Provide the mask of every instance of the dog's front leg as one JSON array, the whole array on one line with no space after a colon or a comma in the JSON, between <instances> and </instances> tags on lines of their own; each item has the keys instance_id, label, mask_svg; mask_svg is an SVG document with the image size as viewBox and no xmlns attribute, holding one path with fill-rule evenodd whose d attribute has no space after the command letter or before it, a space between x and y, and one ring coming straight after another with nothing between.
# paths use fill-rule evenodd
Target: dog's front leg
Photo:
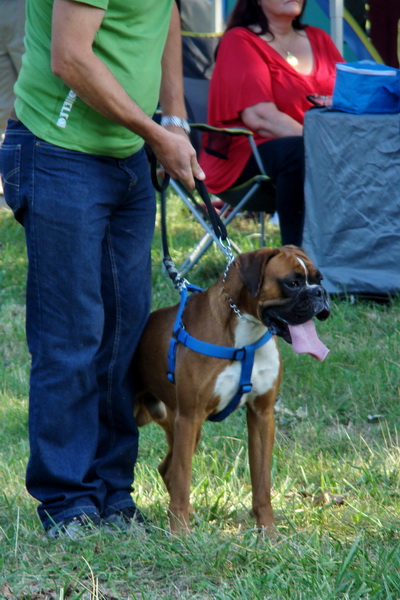
<instances>
[{"instance_id":1,"label":"dog's front leg","mask_svg":"<svg viewBox=\"0 0 400 600\"><path fill-rule=\"evenodd\" d=\"M271 466L272 452L274 440L274 402L270 401L263 402L264 406L260 406L260 404L247 405L248 444L249 454L249 462L252 486L253 506L253 512L256 519L257 527L264 530L269 535L273 535L274 531L274 520L271 502Z\"/></svg>"},{"instance_id":2,"label":"dog's front leg","mask_svg":"<svg viewBox=\"0 0 400 600\"><path fill-rule=\"evenodd\" d=\"M168 471L169 479L170 507L170 527L172 532L178 533L189 529L189 520L190 504L189 504L193 454L199 441L202 419L196 419L192 414L189 418L178 413L175 418L172 456Z\"/></svg>"}]
</instances>

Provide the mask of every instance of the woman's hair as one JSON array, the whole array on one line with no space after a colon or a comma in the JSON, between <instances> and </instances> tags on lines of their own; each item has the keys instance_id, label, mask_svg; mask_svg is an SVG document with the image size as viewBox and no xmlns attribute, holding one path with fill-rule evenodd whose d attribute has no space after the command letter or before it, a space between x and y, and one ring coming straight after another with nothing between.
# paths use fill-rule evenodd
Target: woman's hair
<instances>
[{"instance_id":1,"label":"woman's hair","mask_svg":"<svg viewBox=\"0 0 400 600\"><path fill-rule=\"evenodd\" d=\"M237 0L236 4L231 14L227 24L226 31L235 27L240 26L247 28L253 25L260 25L261 31L257 34L262 35L266 33L270 33L268 20L263 11L259 3L259 0ZM299 16L294 19L292 23L294 29L301 30L306 27L301 22L301 18L304 12L307 0L304 0L303 8Z\"/></svg>"}]
</instances>

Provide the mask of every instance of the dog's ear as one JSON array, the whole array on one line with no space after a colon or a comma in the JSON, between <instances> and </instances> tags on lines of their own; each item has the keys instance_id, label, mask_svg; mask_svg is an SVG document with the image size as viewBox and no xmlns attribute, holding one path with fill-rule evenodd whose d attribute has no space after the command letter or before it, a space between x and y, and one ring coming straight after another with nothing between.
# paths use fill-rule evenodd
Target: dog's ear
<instances>
[{"instance_id":1,"label":"dog's ear","mask_svg":"<svg viewBox=\"0 0 400 600\"><path fill-rule=\"evenodd\" d=\"M279 253L279 249L270 249L264 248L264 249L242 254L235 261L238 266L241 279L253 297L257 296L260 290L262 284L265 267L272 257L277 255Z\"/></svg>"},{"instance_id":2,"label":"dog's ear","mask_svg":"<svg viewBox=\"0 0 400 600\"><path fill-rule=\"evenodd\" d=\"M282 247L282 249L290 252L296 254L301 253L304 255L306 255L305 250L301 247L293 245L286 245Z\"/></svg>"}]
</instances>

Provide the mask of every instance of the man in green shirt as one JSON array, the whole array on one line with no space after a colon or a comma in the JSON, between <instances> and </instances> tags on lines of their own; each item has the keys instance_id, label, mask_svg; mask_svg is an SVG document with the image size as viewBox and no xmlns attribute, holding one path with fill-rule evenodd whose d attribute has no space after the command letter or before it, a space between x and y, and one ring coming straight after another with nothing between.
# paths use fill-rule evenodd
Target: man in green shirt
<instances>
[{"instance_id":1,"label":"man in green shirt","mask_svg":"<svg viewBox=\"0 0 400 600\"><path fill-rule=\"evenodd\" d=\"M17 100L0 153L0 171L4 179L5 198L25 230L29 263L27 290L27 339L32 358L30 382L30 458L27 471L27 489L40 503L38 510L44 528L52 538L61 535L76 537L105 521L122 527L132 520L144 521L131 496L138 435L132 412L134 385L129 365L149 313L151 300L150 250L155 218L155 200L143 147L147 141L167 172L193 189L195 178L204 178L187 135L181 69L180 23L174 0L27 0L25 54L15 89ZM167 128L156 124L151 118L159 99Z\"/></svg>"}]
</instances>

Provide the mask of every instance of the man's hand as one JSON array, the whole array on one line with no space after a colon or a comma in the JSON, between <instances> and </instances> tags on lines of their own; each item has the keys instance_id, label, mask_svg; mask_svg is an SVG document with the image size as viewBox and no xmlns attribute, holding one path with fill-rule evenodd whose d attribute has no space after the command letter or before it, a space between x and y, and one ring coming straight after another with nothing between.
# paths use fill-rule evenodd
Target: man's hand
<instances>
[{"instance_id":1,"label":"man's hand","mask_svg":"<svg viewBox=\"0 0 400 600\"><path fill-rule=\"evenodd\" d=\"M205 174L198 163L195 151L187 135L181 128L169 126L161 129L161 133L151 142L151 146L159 161L165 170L171 177L180 181L189 189L194 189L195 185L194 179L205 180Z\"/></svg>"}]
</instances>

